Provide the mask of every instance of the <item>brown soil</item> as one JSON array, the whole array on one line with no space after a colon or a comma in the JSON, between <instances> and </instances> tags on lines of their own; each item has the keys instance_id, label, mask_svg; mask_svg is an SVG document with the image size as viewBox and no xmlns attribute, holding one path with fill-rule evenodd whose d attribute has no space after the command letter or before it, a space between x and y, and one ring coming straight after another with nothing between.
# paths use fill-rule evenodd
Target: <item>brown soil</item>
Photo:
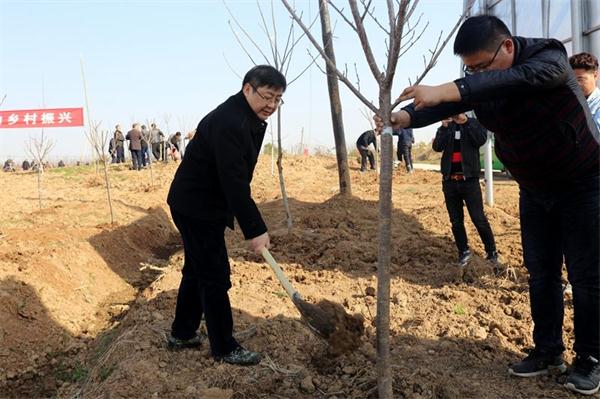
<instances>
[{"instance_id":1,"label":"brown soil","mask_svg":"<svg viewBox=\"0 0 600 399\"><path fill-rule=\"evenodd\" d=\"M256 172L252 191L270 228L273 253L298 290L308 302L330 301L343 307L344 314L358 314L366 320L358 348L333 357L329 345L308 329L267 265L247 249L239 230L226 232L234 286L230 292L237 338L248 348L261 351L265 358L259 366L244 368L216 363L210 358L207 343L198 350L170 352L163 345L172 320L183 257L179 237L171 221L164 199L176 165L154 165L154 185L150 184L150 171L134 172L121 167L110 169L117 225L111 225L101 177L88 167L52 170L44 175L44 204L39 211L35 175L26 173L0 173L0 269L0 397L122 398L141 397L176 398L376 398L375 340L378 185L376 173L359 174L356 161L351 164L353 198L337 196L337 174L334 158L285 158L284 165L294 224L291 234L286 233L277 177L270 174L270 159L262 158ZM439 174L419 170L409 176L399 167L393 177L391 344L392 374L396 398L556 398L577 397L565 391L556 376L524 380L508 377L505 366L524 355L522 350L532 345L526 274L522 264L518 212L518 189L513 181L499 181L495 188L496 207L486 209L503 261L517 272L515 281L493 276L492 266L482 258L483 249L474 227L466 222L471 245L476 254L466 273L455 265L456 252L441 191ZM572 304L568 296L564 333L568 360L572 360Z\"/></svg>"},{"instance_id":2,"label":"brown soil","mask_svg":"<svg viewBox=\"0 0 600 399\"><path fill-rule=\"evenodd\" d=\"M361 314L351 315L346 312L342 305L328 300L322 300L315 306L321 309L324 314L328 316L329 320L329 324L333 324L333 330L328 332L325 338L330 346L329 350L331 354L336 356L357 349L361 344L361 338L364 332L364 318Z\"/></svg>"}]
</instances>

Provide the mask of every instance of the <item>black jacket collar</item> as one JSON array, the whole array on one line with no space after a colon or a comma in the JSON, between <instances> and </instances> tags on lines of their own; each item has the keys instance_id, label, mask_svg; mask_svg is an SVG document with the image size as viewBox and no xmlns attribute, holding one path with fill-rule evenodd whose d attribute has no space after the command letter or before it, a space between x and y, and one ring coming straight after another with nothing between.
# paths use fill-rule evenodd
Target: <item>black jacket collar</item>
<instances>
[{"instance_id":1,"label":"black jacket collar","mask_svg":"<svg viewBox=\"0 0 600 399\"><path fill-rule=\"evenodd\" d=\"M247 120L251 122L254 126L262 128L266 128L267 122L260 119L252 109L249 104L243 92L241 90L232 97L233 101L243 110L248 119Z\"/></svg>"}]
</instances>

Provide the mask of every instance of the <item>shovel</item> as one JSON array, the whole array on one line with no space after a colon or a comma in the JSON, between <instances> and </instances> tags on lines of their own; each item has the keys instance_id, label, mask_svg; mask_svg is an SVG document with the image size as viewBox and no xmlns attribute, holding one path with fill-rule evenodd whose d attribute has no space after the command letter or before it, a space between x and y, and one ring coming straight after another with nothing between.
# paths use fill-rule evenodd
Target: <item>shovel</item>
<instances>
[{"instance_id":1,"label":"shovel","mask_svg":"<svg viewBox=\"0 0 600 399\"><path fill-rule=\"evenodd\" d=\"M280 267L267 249L263 247L262 255L274 272L277 278L298 310L302 318L311 330L319 336L327 340L336 331L336 326L330 315L317 306L303 300L300 294L295 290L286 276Z\"/></svg>"}]
</instances>

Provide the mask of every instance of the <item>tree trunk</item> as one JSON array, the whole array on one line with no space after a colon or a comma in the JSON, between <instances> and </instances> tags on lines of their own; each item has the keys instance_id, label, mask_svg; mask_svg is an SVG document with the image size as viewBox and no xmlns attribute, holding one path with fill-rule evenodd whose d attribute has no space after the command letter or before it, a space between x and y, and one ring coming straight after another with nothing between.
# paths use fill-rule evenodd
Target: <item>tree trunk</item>
<instances>
[{"instance_id":1,"label":"tree trunk","mask_svg":"<svg viewBox=\"0 0 600 399\"><path fill-rule=\"evenodd\" d=\"M339 180L340 194L349 196L352 194L351 189L351 183L348 166L347 153L343 124L342 110L339 91L338 81L334 69L326 63L327 80L329 95L333 130L334 134ZM324 51L329 58L335 63L335 59L332 34L327 0L319 0L320 17L322 30L322 36L324 47Z\"/></svg>"},{"instance_id":2,"label":"tree trunk","mask_svg":"<svg viewBox=\"0 0 600 399\"><path fill-rule=\"evenodd\" d=\"M277 125L278 147L278 154L277 163L279 178L281 192L285 210L286 214L286 221L288 233L291 233L292 225L292 218L285 186L282 163L282 157L283 149L282 151L281 132L281 111L280 107L277 111Z\"/></svg>"},{"instance_id":3,"label":"tree trunk","mask_svg":"<svg viewBox=\"0 0 600 399\"><path fill-rule=\"evenodd\" d=\"M385 125L382 131L381 144L379 198L379 234L378 267L377 310L376 330L378 359L377 364L378 385L379 399L393 398L390 358L390 336L389 332L390 316L390 267L392 190L393 150L392 126ZM384 121L389 121L391 113L391 90L381 88L380 93L380 104L381 116Z\"/></svg>"},{"instance_id":4,"label":"tree trunk","mask_svg":"<svg viewBox=\"0 0 600 399\"><path fill-rule=\"evenodd\" d=\"M148 152L147 150L148 156L148 165L150 173L151 183L151 187L155 187L154 186L153 167L152 166L153 161L152 160L153 155L152 148L152 144L150 144L150 141L149 136L147 140L148 146Z\"/></svg>"},{"instance_id":5,"label":"tree trunk","mask_svg":"<svg viewBox=\"0 0 600 399\"><path fill-rule=\"evenodd\" d=\"M271 174L273 177L274 173L274 167L275 163L274 152L274 137L272 129L271 130L270 134L271 136Z\"/></svg>"},{"instance_id":6,"label":"tree trunk","mask_svg":"<svg viewBox=\"0 0 600 399\"><path fill-rule=\"evenodd\" d=\"M107 192L107 197L109 206L111 221L111 225L115 223L114 213L113 211L112 202L108 172L108 163L106 158L105 156L103 162L104 166L104 170L105 184Z\"/></svg>"},{"instance_id":7,"label":"tree trunk","mask_svg":"<svg viewBox=\"0 0 600 399\"><path fill-rule=\"evenodd\" d=\"M43 172L43 167L41 162L38 162L37 178L38 194L38 198L39 208L41 211L42 207L42 195L41 180L41 176Z\"/></svg>"}]
</instances>

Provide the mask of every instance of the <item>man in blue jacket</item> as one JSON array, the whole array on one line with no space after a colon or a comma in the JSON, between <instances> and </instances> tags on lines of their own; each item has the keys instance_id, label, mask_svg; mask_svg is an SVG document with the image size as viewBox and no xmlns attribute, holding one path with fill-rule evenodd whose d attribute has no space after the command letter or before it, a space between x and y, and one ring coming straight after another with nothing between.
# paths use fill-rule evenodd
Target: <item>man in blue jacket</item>
<instances>
[{"instance_id":1,"label":"man in blue jacket","mask_svg":"<svg viewBox=\"0 0 600 399\"><path fill-rule=\"evenodd\" d=\"M282 95L286 88L286 78L272 66L262 65L253 68L245 75L241 91L231 97L203 118L198 125L195 135L186 148L185 156L174 177L168 196L172 217L182 237L185 257L174 320L168 343L170 347L176 349L197 346L201 343L196 331L204 314L212 354L215 359L233 364L250 365L260 363L261 354L244 349L232 336L233 324L232 313L227 291L231 288L229 263L224 237L225 227L233 228L234 216L253 252L260 254L263 248L268 248L270 241L266 226L251 195L250 183L262 144L267 124L265 120L283 103Z\"/></svg>"},{"instance_id":2,"label":"man in blue jacket","mask_svg":"<svg viewBox=\"0 0 600 399\"><path fill-rule=\"evenodd\" d=\"M472 257L464 224L464 203L484 245L487 259L493 263L497 273L498 271L498 257L493 233L484 211L481 190L479 183L480 167L480 161L479 148L487 141L487 131L475 120L462 113L452 117L450 121L444 120L438 129L432 145L433 150L437 152L443 152L441 160L442 186L446 206L452 227L453 234L458 251L458 262L460 266L465 266Z\"/></svg>"},{"instance_id":3,"label":"man in blue jacket","mask_svg":"<svg viewBox=\"0 0 600 399\"><path fill-rule=\"evenodd\" d=\"M454 44L454 53L461 56L466 77L437 86L419 85L405 88L399 100L413 99L413 103L392 115L392 127L421 127L472 109L483 126L495 133L495 149L498 156L520 186L520 218L524 261L529 273L529 288L535 348L521 361L509 367L511 375L530 377L548 373L549 369L566 370L562 355L565 349L562 338L564 307L561 280L561 269L564 258L573 290L574 328L576 356L565 385L569 390L590 395L598 392L600 385L600 317L600 206L600 158L599 133L569 63L563 43L553 39L532 39L513 36L502 21L492 16L478 16L467 19L459 29ZM379 127L383 121L376 120Z\"/></svg>"}]
</instances>

